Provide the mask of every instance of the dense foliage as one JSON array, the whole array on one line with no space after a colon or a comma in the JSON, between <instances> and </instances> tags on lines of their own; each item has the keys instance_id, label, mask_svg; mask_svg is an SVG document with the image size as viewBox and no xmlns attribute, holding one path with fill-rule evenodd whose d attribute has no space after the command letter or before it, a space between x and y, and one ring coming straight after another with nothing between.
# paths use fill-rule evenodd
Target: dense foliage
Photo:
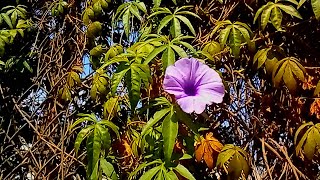
<instances>
[{"instance_id":1,"label":"dense foliage","mask_svg":"<svg viewBox=\"0 0 320 180\"><path fill-rule=\"evenodd\" d=\"M0 9L0 179L163 179L167 180L194 179L319 179L320 157L320 63L320 0L186 0L117 0L56 0L52 1L38 0L1 0ZM223 81L225 93L222 103L209 104L203 113L186 113L178 104L175 97L164 90L163 81L167 68L180 59L190 57L196 58L218 72Z\"/></svg>"}]
</instances>

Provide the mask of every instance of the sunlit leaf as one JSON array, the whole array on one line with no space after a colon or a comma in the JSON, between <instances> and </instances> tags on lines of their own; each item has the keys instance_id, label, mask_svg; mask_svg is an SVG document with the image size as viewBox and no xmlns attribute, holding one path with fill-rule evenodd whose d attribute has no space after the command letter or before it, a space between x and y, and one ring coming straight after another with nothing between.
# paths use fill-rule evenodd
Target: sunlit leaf
<instances>
[{"instance_id":1,"label":"sunlit leaf","mask_svg":"<svg viewBox=\"0 0 320 180\"><path fill-rule=\"evenodd\" d=\"M171 110L171 113L165 117L165 118L162 125L162 134L164 142L164 154L166 162L170 162L171 160L172 155L175 143L176 138L178 133L178 121L176 116Z\"/></svg>"}]
</instances>

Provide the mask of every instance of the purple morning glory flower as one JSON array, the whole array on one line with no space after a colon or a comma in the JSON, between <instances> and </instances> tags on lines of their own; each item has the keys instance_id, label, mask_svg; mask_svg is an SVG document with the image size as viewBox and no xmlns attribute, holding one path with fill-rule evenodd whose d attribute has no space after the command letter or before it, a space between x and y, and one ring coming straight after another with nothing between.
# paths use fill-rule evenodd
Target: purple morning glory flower
<instances>
[{"instance_id":1,"label":"purple morning glory flower","mask_svg":"<svg viewBox=\"0 0 320 180\"><path fill-rule=\"evenodd\" d=\"M176 61L174 65L167 67L165 74L164 82L163 86L165 91L171 94L175 95L175 97L182 110L187 113L191 113L194 112L198 114L202 113L205 109L207 105L214 103L221 103L223 99L224 95L224 86L222 80L217 72L206 65L193 58L183 58L177 61Z\"/></svg>"}]
</instances>

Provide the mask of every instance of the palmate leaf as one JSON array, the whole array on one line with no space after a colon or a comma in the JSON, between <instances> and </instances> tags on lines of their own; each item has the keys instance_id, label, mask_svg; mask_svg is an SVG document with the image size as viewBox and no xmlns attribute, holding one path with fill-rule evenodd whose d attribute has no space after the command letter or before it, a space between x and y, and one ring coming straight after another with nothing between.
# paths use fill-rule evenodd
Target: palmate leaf
<instances>
[{"instance_id":1,"label":"palmate leaf","mask_svg":"<svg viewBox=\"0 0 320 180\"><path fill-rule=\"evenodd\" d=\"M147 10L145 4L142 2L136 1L132 1L130 2L126 2L120 5L117 10L115 15L118 21L119 20L121 19L123 24L126 36L127 36L128 39L129 37L131 21L130 20L132 16L136 17L140 21L142 21L142 16L140 15L140 11L147 13Z\"/></svg>"},{"instance_id":2,"label":"palmate leaf","mask_svg":"<svg viewBox=\"0 0 320 180\"><path fill-rule=\"evenodd\" d=\"M228 20L224 21L217 22L216 26L211 33L211 35L220 30L219 36L219 40L222 47L226 45L230 47L232 54L236 57L234 58L239 58L240 54L240 48L242 43L247 43L250 51L253 51L255 48L255 44L251 39L253 34L249 26L244 23L240 22L236 22L232 23Z\"/></svg>"},{"instance_id":3,"label":"palmate leaf","mask_svg":"<svg viewBox=\"0 0 320 180\"><path fill-rule=\"evenodd\" d=\"M305 154L308 160L312 160L314 157L319 155L320 139L320 123L314 125L311 121L300 126L297 130L295 135L294 140L296 147L296 155L301 157L303 159ZM301 136L301 132L304 132L303 136L302 134ZM304 129L308 129L304 131L303 131Z\"/></svg>"},{"instance_id":4,"label":"palmate leaf","mask_svg":"<svg viewBox=\"0 0 320 180\"><path fill-rule=\"evenodd\" d=\"M142 83L147 87L151 81L151 76L149 66L145 64L141 64L135 62L129 65L127 64L129 63L123 63L118 66L117 70L114 74L112 78L112 93L115 94L122 79L125 78L125 81L127 86L129 90L129 94L130 102L132 110L134 110L135 109L140 98L140 91Z\"/></svg>"},{"instance_id":5,"label":"palmate leaf","mask_svg":"<svg viewBox=\"0 0 320 180\"><path fill-rule=\"evenodd\" d=\"M147 38L146 43L151 43L160 44L160 46L156 48L146 57L144 62L142 63L144 64L148 64L154 59L161 54L162 66L163 64L163 69L164 71L167 67L167 66L171 65L175 62L176 58L176 53L180 57L186 57L187 55L186 51L183 49L186 48L191 52L195 52L195 49L188 43L182 40L192 38L194 37L188 36L179 36L173 39L169 39L169 37L160 35L151 35L155 38L148 39Z\"/></svg>"},{"instance_id":6,"label":"palmate leaf","mask_svg":"<svg viewBox=\"0 0 320 180\"><path fill-rule=\"evenodd\" d=\"M280 84L283 79L284 84L288 87L288 88L290 92L295 92L295 91L297 87L297 83L296 79L297 77L300 81L304 81L306 72L304 67L300 64L296 58L292 57L287 57L278 62L275 66L273 71L272 76L273 83L275 87L279 87Z\"/></svg>"},{"instance_id":7,"label":"palmate leaf","mask_svg":"<svg viewBox=\"0 0 320 180\"><path fill-rule=\"evenodd\" d=\"M269 2L265 5L264 5L260 8L258 10L255 15L254 20L254 24L260 15L261 15L260 23L261 25L262 30L264 30L268 23L270 21L277 30L281 30L281 27L283 15L281 11L283 11L288 14L297 18L302 19L301 15L299 13L293 6L289 5L285 5L281 3L277 2L276 3L270 2ZM295 2L291 1L289 1L293 3Z\"/></svg>"},{"instance_id":8,"label":"palmate leaf","mask_svg":"<svg viewBox=\"0 0 320 180\"><path fill-rule=\"evenodd\" d=\"M154 9L157 10L148 17L149 19L154 16L156 16L160 14L169 14L163 18L160 22L159 26L158 27L157 33L160 34L161 30L168 25L171 24L170 29L170 34L174 37L179 37L177 36L181 35L181 25L180 21L181 21L186 25L193 35L196 35L196 33L189 19L182 15L190 15L195 17L201 19L198 15L189 11L187 11L183 10L189 8L189 6L183 6L179 8L176 8L174 12L171 11L167 8L158 8Z\"/></svg>"},{"instance_id":9,"label":"palmate leaf","mask_svg":"<svg viewBox=\"0 0 320 180\"><path fill-rule=\"evenodd\" d=\"M253 66L257 69L259 69L263 67L264 66L267 73L271 75L276 64L280 58L280 56L283 52L283 50L281 47L275 46L271 46L273 47L269 47L262 49L258 50L253 59Z\"/></svg>"},{"instance_id":10,"label":"palmate leaf","mask_svg":"<svg viewBox=\"0 0 320 180\"><path fill-rule=\"evenodd\" d=\"M209 169L213 169L214 166L216 162L215 162L219 152L220 152L223 146L216 138L214 138L212 133L211 132L206 134L205 138L201 137L200 136L200 141L198 141L196 146L195 149L195 157L198 162L201 162L202 160L203 159Z\"/></svg>"},{"instance_id":11,"label":"palmate leaf","mask_svg":"<svg viewBox=\"0 0 320 180\"><path fill-rule=\"evenodd\" d=\"M242 149L238 147L231 144L226 144L221 151L218 156L217 162L217 166L222 169L227 170L228 176L232 179L237 179L241 177L242 173L246 176L248 176L249 170L248 158L248 154Z\"/></svg>"}]
</instances>

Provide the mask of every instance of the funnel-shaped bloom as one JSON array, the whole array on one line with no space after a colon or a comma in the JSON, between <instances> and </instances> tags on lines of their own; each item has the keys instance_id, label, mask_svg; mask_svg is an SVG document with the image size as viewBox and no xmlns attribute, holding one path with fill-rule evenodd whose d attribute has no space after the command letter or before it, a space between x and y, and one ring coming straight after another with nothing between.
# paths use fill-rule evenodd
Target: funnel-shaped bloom
<instances>
[{"instance_id":1,"label":"funnel-shaped bloom","mask_svg":"<svg viewBox=\"0 0 320 180\"><path fill-rule=\"evenodd\" d=\"M223 99L224 95L224 86L222 80L217 72L206 65L193 58L184 58L175 62L175 64L167 67L165 74L164 85L164 90L169 93L175 95L177 102L180 106L182 110L188 113L196 112L198 114L202 113L205 109L206 105L209 105L213 103L221 103Z\"/></svg>"}]
</instances>

